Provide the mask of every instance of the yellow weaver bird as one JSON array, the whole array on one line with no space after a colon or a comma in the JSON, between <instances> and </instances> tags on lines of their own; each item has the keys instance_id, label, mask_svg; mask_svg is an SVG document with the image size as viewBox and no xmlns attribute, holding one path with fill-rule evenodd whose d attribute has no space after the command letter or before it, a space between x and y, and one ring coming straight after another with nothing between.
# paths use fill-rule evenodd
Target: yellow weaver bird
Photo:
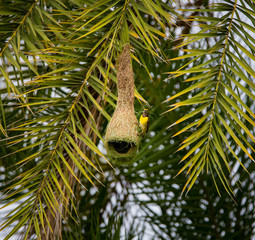
<instances>
[{"instance_id":1,"label":"yellow weaver bird","mask_svg":"<svg viewBox=\"0 0 255 240\"><path fill-rule=\"evenodd\" d=\"M142 134L143 138L144 136L148 131L149 125L149 113L148 109L144 109L144 110L141 116L140 117L139 122L139 126L142 132L140 133L139 134L139 135Z\"/></svg>"}]
</instances>

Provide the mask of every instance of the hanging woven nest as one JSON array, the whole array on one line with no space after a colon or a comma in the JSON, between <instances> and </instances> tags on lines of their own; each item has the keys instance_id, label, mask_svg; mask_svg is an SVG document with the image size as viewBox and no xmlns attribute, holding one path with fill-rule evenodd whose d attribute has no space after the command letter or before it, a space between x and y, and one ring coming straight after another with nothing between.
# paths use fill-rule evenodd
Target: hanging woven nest
<instances>
[{"instance_id":1,"label":"hanging woven nest","mask_svg":"<svg viewBox=\"0 0 255 240\"><path fill-rule=\"evenodd\" d=\"M117 76L118 82L117 86L118 88L118 96L117 105L114 113L108 125L105 137L106 147L107 153L110 158L117 164L126 164L131 163L138 150L140 137L138 135L138 124L134 109L134 80L133 73L130 56L130 51L128 43L124 48L119 58L117 71L118 70Z\"/></svg>"}]
</instances>

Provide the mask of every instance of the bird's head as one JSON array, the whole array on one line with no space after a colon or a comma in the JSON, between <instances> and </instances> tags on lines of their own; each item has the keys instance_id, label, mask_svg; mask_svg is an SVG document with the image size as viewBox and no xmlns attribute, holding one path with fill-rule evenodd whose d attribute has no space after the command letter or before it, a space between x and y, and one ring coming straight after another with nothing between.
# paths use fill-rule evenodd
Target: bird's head
<instances>
[{"instance_id":1,"label":"bird's head","mask_svg":"<svg viewBox=\"0 0 255 240\"><path fill-rule=\"evenodd\" d=\"M142 113L143 117L148 117L149 115L149 110L148 109L144 109L143 114Z\"/></svg>"}]
</instances>

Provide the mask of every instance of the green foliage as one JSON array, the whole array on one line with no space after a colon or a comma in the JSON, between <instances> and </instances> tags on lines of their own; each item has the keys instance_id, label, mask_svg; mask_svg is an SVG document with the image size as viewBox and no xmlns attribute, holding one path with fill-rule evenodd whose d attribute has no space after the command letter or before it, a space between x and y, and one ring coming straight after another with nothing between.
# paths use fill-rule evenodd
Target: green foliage
<instances>
[{"instance_id":1,"label":"green foliage","mask_svg":"<svg viewBox=\"0 0 255 240\"><path fill-rule=\"evenodd\" d=\"M180 123L202 112L202 116L194 123L189 124L184 130L193 129L192 133L183 142L179 150L188 147L189 145L190 149L181 161L189 159L180 171L187 169L190 176L183 190L187 189L190 190L198 176L205 168L207 172L215 171L229 194L234 194L225 175L223 168L226 167L231 172L231 161L227 156L231 153L244 169L243 163L237 155L240 151L244 151L249 158L254 161L254 154L255 150L252 146L255 141L254 133L254 114L251 107L247 102L254 100L254 72L250 65L254 64L254 58L252 53L254 50L254 44L249 41L249 31L253 31L254 18L246 12L251 12L252 3L248 1L238 3L238 1L226 1L226 3L216 3L211 6L211 10L216 13L224 12L224 14L219 14L212 17L206 16L200 16L192 17L190 21L199 21L201 30L194 34L183 34L184 41L178 47L185 47L183 55L171 60L174 61L184 59L188 59L187 64L176 71L171 72L176 77L185 75L185 82L191 82L190 86L167 99L168 102L185 94L189 98L182 101L172 104L172 110L178 107L196 105L195 109L190 112L172 124L172 126ZM240 17L241 13L243 17L247 17L247 23L244 24ZM243 100L242 94L246 94L248 99ZM207 9L201 9L200 12L207 12ZM240 39L239 43L236 39Z\"/></svg>"},{"instance_id":2,"label":"green foliage","mask_svg":"<svg viewBox=\"0 0 255 240\"><path fill-rule=\"evenodd\" d=\"M0 188L6 192L4 201L6 207L16 205L15 209L7 214L1 228L11 230L5 239L19 233L23 239L145 239L150 234L151 239L248 239L253 235L254 213L254 125L254 43L254 1L246 0L232 1L226 0L208 5L208 1L194 1L180 6L176 3L150 0L135 1L105 0L98 1L76 0L36 1L3 0L0 9L0 157L1 173ZM138 100L135 105L138 117L146 103L150 103L150 129L133 164L125 168L113 168L104 153L103 145L106 126L116 105L116 67L118 56L126 42L131 44L136 88L135 96ZM177 34L180 27L183 34L178 38ZM182 195L185 189L191 192L186 196ZM189 174L187 182L183 173Z\"/></svg>"}]
</instances>

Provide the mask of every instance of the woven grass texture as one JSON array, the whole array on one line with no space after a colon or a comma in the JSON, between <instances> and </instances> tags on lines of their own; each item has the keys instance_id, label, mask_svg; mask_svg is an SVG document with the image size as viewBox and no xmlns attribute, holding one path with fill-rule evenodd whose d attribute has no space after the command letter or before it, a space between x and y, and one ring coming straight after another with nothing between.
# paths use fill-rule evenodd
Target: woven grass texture
<instances>
[{"instance_id":1,"label":"woven grass texture","mask_svg":"<svg viewBox=\"0 0 255 240\"><path fill-rule=\"evenodd\" d=\"M110 158L117 164L126 164L130 163L136 154L139 147L138 124L134 109L134 80L133 71L131 63L130 52L130 48L128 44L126 44L120 56L118 62L117 71L118 69L117 77L118 81L117 85L118 89L118 96L117 105L114 113L111 120L108 125L105 137L106 147L107 153Z\"/></svg>"}]
</instances>

